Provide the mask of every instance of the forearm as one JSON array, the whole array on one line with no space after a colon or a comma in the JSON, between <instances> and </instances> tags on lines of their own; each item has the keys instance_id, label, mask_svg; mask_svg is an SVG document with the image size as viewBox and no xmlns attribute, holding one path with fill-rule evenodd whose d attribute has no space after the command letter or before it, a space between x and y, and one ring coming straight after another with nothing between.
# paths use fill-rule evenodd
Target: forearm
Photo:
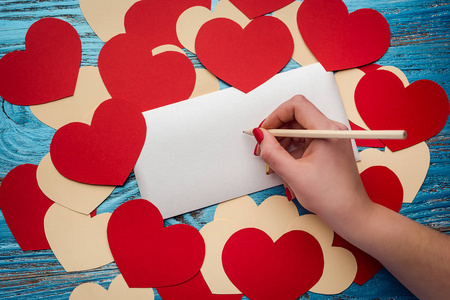
<instances>
[{"instance_id":1,"label":"forearm","mask_svg":"<svg viewBox=\"0 0 450 300\"><path fill-rule=\"evenodd\" d=\"M353 244L377 259L401 282L412 292L421 299L447 299L450 294L450 237L426 227L384 207L373 203L370 209L360 213L351 220L346 220L345 222L332 224L336 232Z\"/></svg>"}]
</instances>

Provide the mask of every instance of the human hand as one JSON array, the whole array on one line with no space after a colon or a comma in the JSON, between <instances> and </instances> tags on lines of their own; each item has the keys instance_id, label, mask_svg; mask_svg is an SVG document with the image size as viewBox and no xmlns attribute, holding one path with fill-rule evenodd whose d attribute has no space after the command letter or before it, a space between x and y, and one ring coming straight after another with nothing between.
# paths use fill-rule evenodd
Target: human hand
<instances>
[{"instance_id":1,"label":"human hand","mask_svg":"<svg viewBox=\"0 0 450 300\"><path fill-rule=\"evenodd\" d=\"M286 188L293 193L303 207L319 215L328 223L344 222L363 210L372 203L366 194L358 172L350 139L316 139L282 138L278 140L264 129L282 128L297 129L347 130L346 126L338 122L329 119L324 115L310 102L303 96L298 95L284 103L268 116L259 129L254 130L255 137L259 143L259 148L255 153L261 157L269 166L271 170L279 175L283 180Z\"/></svg>"}]
</instances>

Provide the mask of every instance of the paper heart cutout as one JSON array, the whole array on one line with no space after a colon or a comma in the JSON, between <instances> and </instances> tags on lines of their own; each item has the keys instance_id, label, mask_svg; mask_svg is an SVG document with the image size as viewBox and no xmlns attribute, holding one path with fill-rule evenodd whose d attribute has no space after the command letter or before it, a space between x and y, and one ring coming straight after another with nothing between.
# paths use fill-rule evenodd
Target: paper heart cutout
<instances>
[{"instance_id":1,"label":"paper heart cutout","mask_svg":"<svg viewBox=\"0 0 450 300\"><path fill-rule=\"evenodd\" d=\"M72 96L48 103L30 106L31 111L40 121L53 128L57 129L71 122L84 122L91 120L96 108L103 102L111 97L105 87L101 78L97 67L89 66L80 67L78 78L73 96Z\"/></svg>"},{"instance_id":2,"label":"paper heart cutout","mask_svg":"<svg viewBox=\"0 0 450 300\"><path fill-rule=\"evenodd\" d=\"M196 79L194 66L186 55L174 51L164 52L156 55L152 55L151 49L144 40L137 36L128 34L122 34L113 38L104 45L99 55L99 70L105 85L112 97L124 99L133 103L139 107L141 111L145 111L183 100L188 99L194 89Z\"/></svg>"},{"instance_id":3,"label":"paper heart cutout","mask_svg":"<svg viewBox=\"0 0 450 300\"><path fill-rule=\"evenodd\" d=\"M383 268L380 262L368 254L353 245L347 241L337 234L335 234L333 244L333 246L337 247L341 247L346 249L352 253L356 260L358 268L354 281L356 283L359 285L363 285L364 284Z\"/></svg>"},{"instance_id":4,"label":"paper heart cutout","mask_svg":"<svg viewBox=\"0 0 450 300\"><path fill-rule=\"evenodd\" d=\"M224 18L213 19L207 22L199 29L195 44L196 52L200 61L209 71L229 84L246 93L257 87L271 78L286 65L292 56L294 44L289 30L284 23L273 17L265 16L252 20L244 29L234 21Z\"/></svg>"},{"instance_id":5,"label":"paper heart cutout","mask_svg":"<svg viewBox=\"0 0 450 300\"><path fill-rule=\"evenodd\" d=\"M140 0L121 0L117 1L105 0L79 0L79 6L86 20L92 29L103 42L106 42L114 36L125 32L124 21L125 15L129 8L135 3Z\"/></svg>"},{"instance_id":6,"label":"paper heart cutout","mask_svg":"<svg viewBox=\"0 0 450 300\"><path fill-rule=\"evenodd\" d=\"M310 233L319 242L324 256L324 266L323 273L320 279L310 290L311 292L330 295L339 294L348 288L354 280L357 270L357 263L355 258L351 252L344 248L332 246L334 235L333 230L316 215L312 214L306 214L296 218L296 219L291 222L287 230L300 230Z\"/></svg>"},{"instance_id":7,"label":"paper heart cutout","mask_svg":"<svg viewBox=\"0 0 450 300\"><path fill-rule=\"evenodd\" d=\"M34 23L28 30L25 39L26 51L15 51L7 54L0 59L0 96L10 103L17 105L32 105L50 102L73 95L76 83L81 60L81 41L76 30L68 23L59 19L51 18L44 18Z\"/></svg>"},{"instance_id":8,"label":"paper heart cutout","mask_svg":"<svg viewBox=\"0 0 450 300\"><path fill-rule=\"evenodd\" d=\"M235 286L250 299L295 299L302 295L318 282L322 274L324 261L320 245L313 236L303 231L294 230L286 233L274 243L270 237L261 230L253 228L246 228L235 233L227 242L223 250L222 261L226 273Z\"/></svg>"},{"instance_id":9,"label":"paper heart cutout","mask_svg":"<svg viewBox=\"0 0 450 300\"><path fill-rule=\"evenodd\" d=\"M183 300L195 300L199 299L206 300L239 300L242 298L242 294L230 294L226 295L218 294L212 294L205 281L201 272L198 272L193 278L181 284L173 286L157 288L159 295L165 300L179 300L181 296Z\"/></svg>"},{"instance_id":10,"label":"paper heart cutout","mask_svg":"<svg viewBox=\"0 0 450 300\"><path fill-rule=\"evenodd\" d=\"M68 124L59 129L55 134L50 145L50 151L53 164L60 174L69 179L84 183L100 185L122 185L125 181L134 166L144 144L146 136L146 125L144 117L137 108L123 100L117 99L112 99L100 104L93 117L91 126L77 122Z\"/></svg>"},{"instance_id":11,"label":"paper heart cutout","mask_svg":"<svg viewBox=\"0 0 450 300\"><path fill-rule=\"evenodd\" d=\"M218 91L220 90L220 83L218 79L210 72L206 69L195 69L196 75L196 83L193 91L190 97L190 98L194 98L203 95Z\"/></svg>"},{"instance_id":12,"label":"paper heart cutout","mask_svg":"<svg viewBox=\"0 0 450 300\"><path fill-rule=\"evenodd\" d=\"M403 189L400 181L393 171L383 166L374 166L367 169L360 174L364 187L369 197L373 202L377 203L397 212L400 210L403 200ZM383 266L374 258L345 240L337 234L336 234L332 245L345 248L352 252L356 259L358 266L358 270L354 282L360 285L362 285L375 275Z\"/></svg>"},{"instance_id":13,"label":"paper heart cutout","mask_svg":"<svg viewBox=\"0 0 450 300\"><path fill-rule=\"evenodd\" d=\"M276 240L284 234L288 226L292 220L299 216L298 210L294 202L288 201L286 197L278 195L274 195L267 198L258 206L252 198L248 196L241 197L228 201L219 204L215 211L214 220L227 220L243 228L249 227L261 229L274 240Z\"/></svg>"},{"instance_id":14,"label":"paper heart cutout","mask_svg":"<svg viewBox=\"0 0 450 300\"><path fill-rule=\"evenodd\" d=\"M370 9L359 9L349 14L346 5L340 0L317 1L313 0L304 0L298 12L297 21L300 32L306 44L315 56L327 71L332 71L352 68L365 65L375 61L382 57L389 47L390 43L390 30L389 25L385 18L377 11Z\"/></svg>"},{"instance_id":15,"label":"paper heart cutout","mask_svg":"<svg viewBox=\"0 0 450 300\"><path fill-rule=\"evenodd\" d=\"M208 9L211 8L211 0L175 0L170 2L166 2L157 0L141 0L132 5L126 14L124 21L126 32L139 36L147 41L149 47L152 48L165 44L171 44L182 47L178 39L176 32L176 24L179 17L184 11L193 6L202 6Z\"/></svg>"},{"instance_id":16,"label":"paper heart cutout","mask_svg":"<svg viewBox=\"0 0 450 300\"><path fill-rule=\"evenodd\" d=\"M152 288L129 288L126 283L122 275L120 274L110 283L108 290L106 290L101 286L97 284L93 283L86 283L82 284L73 290L70 296L69 300L137 300L141 299L150 300L154 300L154 293Z\"/></svg>"},{"instance_id":17,"label":"paper heart cutout","mask_svg":"<svg viewBox=\"0 0 450 300\"><path fill-rule=\"evenodd\" d=\"M293 60L302 66L310 65L318 62L318 61L307 46L304 41L300 33L297 22L297 15L301 2L297 1L293 1L293 2L286 6L274 12L272 16L277 18L286 24L290 31L293 38L294 44L294 51L292 57Z\"/></svg>"},{"instance_id":18,"label":"paper heart cutout","mask_svg":"<svg viewBox=\"0 0 450 300\"><path fill-rule=\"evenodd\" d=\"M231 19L243 27L244 27L251 21L228 0L221 0L217 3L213 12L202 6L194 6L184 11L177 20L176 29L178 38L182 45L188 50L193 53L196 53L195 48L195 40L199 30L203 24L212 19L221 17Z\"/></svg>"},{"instance_id":19,"label":"paper heart cutout","mask_svg":"<svg viewBox=\"0 0 450 300\"><path fill-rule=\"evenodd\" d=\"M275 11L289 4L295 0L267 0L263 1L257 0L229 0L250 19L254 19L255 18Z\"/></svg>"},{"instance_id":20,"label":"paper heart cutout","mask_svg":"<svg viewBox=\"0 0 450 300\"><path fill-rule=\"evenodd\" d=\"M401 70L395 67L391 66L380 66L375 64L371 64L363 67L344 70L335 73L335 78L343 103L349 120L356 125L364 129L369 130L369 127L365 123L361 117L356 107L355 100L355 91L359 81L363 78L366 73L374 71L378 69L383 70L389 71L397 75L402 81L406 88L409 84L408 80ZM380 147L384 147L384 145Z\"/></svg>"},{"instance_id":21,"label":"paper heart cutout","mask_svg":"<svg viewBox=\"0 0 450 300\"><path fill-rule=\"evenodd\" d=\"M361 160L357 164L359 171L362 172L373 166L385 166L395 173L399 179L402 185L404 193L403 202L410 203L413 201L422 184L426 177L430 162L430 152L427 143L423 142L405 149L394 152L392 152L387 148L383 151L375 149L366 149L359 153Z\"/></svg>"},{"instance_id":22,"label":"paper heart cutout","mask_svg":"<svg viewBox=\"0 0 450 300\"><path fill-rule=\"evenodd\" d=\"M205 258L201 268L202 275L210 290L216 294L238 294L240 292L229 279L223 268L222 261L222 251L224 246L230 237L236 232L243 228L227 220L215 220L206 224L200 231L200 232L205 242L206 253L205 251Z\"/></svg>"},{"instance_id":23,"label":"paper heart cutout","mask_svg":"<svg viewBox=\"0 0 450 300\"><path fill-rule=\"evenodd\" d=\"M440 132L445 125L449 114L449 101L444 89L438 84L429 80L419 80L411 84L405 88L402 81L393 73L385 70L378 70L366 74L359 82L355 91L355 101L358 111L365 122L370 129L375 130L387 129L390 130L398 129L407 131L407 138L404 140L382 140L385 145L392 151L400 150L419 143L428 139Z\"/></svg>"},{"instance_id":24,"label":"paper heart cutout","mask_svg":"<svg viewBox=\"0 0 450 300\"><path fill-rule=\"evenodd\" d=\"M399 179L395 173L388 168L383 166L373 166L363 171L360 175L362 181L365 189L370 199L376 203L384 206L396 212L400 211L403 201L403 188Z\"/></svg>"},{"instance_id":25,"label":"paper heart cutout","mask_svg":"<svg viewBox=\"0 0 450 300\"><path fill-rule=\"evenodd\" d=\"M355 139L355 142L356 146L361 147L367 147L380 148L384 148L385 144L378 139ZM350 121L349 122L351 131L352 130L367 130L357 125Z\"/></svg>"},{"instance_id":26,"label":"paper heart cutout","mask_svg":"<svg viewBox=\"0 0 450 300\"><path fill-rule=\"evenodd\" d=\"M115 210L108 225L108 241L115 260L129 287L160 287L176 285L191 279L198 273L203 262L205 253L205 246L202 236L194 227L184 224L180 224L164 227L162 216L157 208L147 200L140 199L126 202Z\"/></svg>"},{"instance_id":27,"label":"paper heart cutout","mask_svg":"<svg viewBox=\"0 0 450 300\"><path fill-rule=\"evenodd\" d=\"M54 166L49 153L41 161L37 169L36 176L39 187L45 195L55 202L65 207L84 214L89 214L99 206L114 190L116 186L105 186L80 183L66 178L59 173Z\"/></svg>"},{"instance_id":28,"label":"paper heart cutout","mask_svg":"<svg viewBox=\"0 0 450 300\"><path fill-rule=\"evenodd\" d=\"M44 218L45 214L49 208L54 202L43 194L38 185L36 178L37 165L25 164L16 167L9 172L4 178L0 186L0 208L2 213L9 228L20 247L24 251L49 249L50 247L45 236L44 227Z\"/></svg>"},{"instance_id":29,"label":"paper heart cutout","mask_svg":"<svg viewBox=\"0 0 450 300\"><path fill-rule=\"evenodd\" d=\"M107 225L111 215L110 213L103 213L93 217L75 212L56 203L54 203L46 213L44 221L45 234L53 252L60 263L67 272L87 270L96 268L112 262L113 258L108 243L106 232Z\"/></svg>"}]
</instances>

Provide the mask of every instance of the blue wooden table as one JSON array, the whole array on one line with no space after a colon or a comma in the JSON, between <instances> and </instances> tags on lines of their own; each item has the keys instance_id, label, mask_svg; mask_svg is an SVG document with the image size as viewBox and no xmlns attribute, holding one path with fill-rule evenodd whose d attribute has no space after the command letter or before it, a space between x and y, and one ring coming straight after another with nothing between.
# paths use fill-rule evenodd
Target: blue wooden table
<instances>
[{"instance_id":1,"label":"blue wooden table","mask_svg":"<svg viewBox=\"0 0 450 300\"><path fill-rule=\"evenodd\" d=\"M390 50L377 63L383 65L390 65L400 68L411 82L422 79L429 79L441 84L450 96L450 79L448 73L450 66L450 6L448 0L388 0L380 1L358 0L345 0L350 12L362 8L374 8L385 16L391 27L392 38ZM98 269L82 272L66 273L50 250L22 252L9 230L0 213L0 299L68 299L71 292L76 286L86 282L95 282L106 288L119 272L116 265L112 263ZM103 43L92 31L81 13L77 0L0 0L0 57L9 52L16 50L24 50L24 37L28 28L36 21L44 17L56 17L67 21L75 27L81 37L83 49L82 66L96 66L98 55ZM427 141L431 154L431 165L426 179L413 204L404 204L400 213L427 226L448 234L450 229L450 124L448 121L446 127L436 136ZM48 153L51 139L55 131L37 120L27 107L12 105L1 99L0 122L0 180L15 166L27 163L38 164L44 155ZM303 295L303 299L416 299L395 279L384 268L363 286L353 284L340 295L327 296L310 293ZM124 186L116 188L112 195L99 207L98 212L111 212L125 201L140 197L135 179L132 173ZM212 221L215 207L211 207L167 220L166 224L187 223L199 229L205 224ZM285 194L281 186L251 195L258 203L273 194ZM202 67L194 55L189 55L196 68ZM286 69L300 67L291 61ZM214 6L218 0L213 0ZM162 299L156 294L156 299Z\"/></svg>"}]
</instances>

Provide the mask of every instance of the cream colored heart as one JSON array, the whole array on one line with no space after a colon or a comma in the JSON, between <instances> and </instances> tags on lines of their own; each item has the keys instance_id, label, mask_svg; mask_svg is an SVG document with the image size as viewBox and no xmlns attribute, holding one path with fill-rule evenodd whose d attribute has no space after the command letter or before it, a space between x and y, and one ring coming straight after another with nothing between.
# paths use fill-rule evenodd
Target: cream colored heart
<instances>
[{"instance_id":1,"label":"cream colored heart","mask_svg":"<svg viewBox=\"0 0 450 300\"><path fill-rule=\"evenodd\" d=\"M201 272L208 286L213 294L239 294L241 293L228 278L223 268L222 261L222 252L226 242L235 232L241 229L239 226L227 220L214 220L203 227L200 232L205 242L205 256L203 264L201 268Z\"/></svg>"},{"instance_id":2,"label":"cream colored heart","mask_svg":"<svg viewBox=\"0 0 450 300\"><path fill-rule=\"evenodd\" d=\"M70 180L60 174L56 169L53 164L49 153L42 159L38 166L36 175L38 184L43 193L49 198L55 202L65 207L80 213L89 214L94 210L111 194L115 187L116 186L106 186L86 184Z\"/></svg>"},{"instance_id":3,"label":"cream colored heart","mask_svg":"<svg viewBox=\"0 0 450 300\"><path fill-rule=\"evenodd\" d=\"M301 5L301 2L295 1L290 4L274 12L273 12L272 16L277 18L286 24L290 31L294 41L294 50L293 54L292 59L302 66L313 64L319 62L307 46L302 37L298 27L297 18L297 13Z\"/></svg>"},{"instance_id":4,"label":"cream colored heart","mask_svg":"<svg viewBox=\"0 0 450 300\"><path fill-rule=\"evenodd\" d=\"M418 144L398 151L392 152L386 147L384 151L382 151L372 148L363 150L360 154L361 161L357 163L358 168L360 173L372 166L385 166L394 172L397 176L402 184L404 195L402 202L411 203L420 189L428 171L430 162L430 154L429 149L426 143L423 142Z\"/></svg>"},{"instance_id":5,"label":"cream colored heart","mask_svg":"<svg viewBox=\"0 0 450 300\"><path fill-rule=\"evenodd\" d=\"M206 23L206 22L215 18L227 18L233 20L243 27L244 27L251 21L228 0L219 0L213 12L206 8L201 6L195 6L188 9L182 13L178 19L176 26L176 30L179 41L186 49L193 53L196 53L195 48L195 39L202 25Z\"/></svg>"},{"instance_id":6,"label":"cream colored heart","mask_svg":"<svg viewBox=\"0 0 450 300\"><path fill-rule=\"evenodd\" d=\"M196 81L194 89L190 97L191 98L197 97L203 95L215 92L220 90L220 85L219 81L216 76L214 76L211 72L206 69L195 69L196 75Z\"/></svg>"},{"instance_id":7,"label":"cream colored heart","mask_svg":"<svg viewBox=\"0 0 450 300\"><path fill-rule=\"evenodd\" d=\"M370 130L361 117L357 109L355 102L355 97L354 97L356 88L359 82L365 74L363 71L357 68L352 68L354 69L349 69L340 71L335 74L335 79L341 96L348 119L352 122L358 126L367 130ZM397 75L397 76L403 83L405 87L409 85L408 80L402 71L395 67L389 66L383 66L377 70L384 70L389 71Z\"/></svg>"},{"instance_id":8,"label":"cream colored heart","mask_svg":"<svg viewBox=\"0 0 450 300\"><path fill-rule=\"evenodd\" d=\"M55 203L50 207L45 216L44 221L45 234L49 244L56 257L60 263L67 272L93 269L109 263L114 260L110 250L107 238L107 226L111 213L103 213L92 218L88 215L78 213Z\"/></svg>"},{"instance_id":9,"label":"cream colored heart","mask_svg":"<svg viewBox=\"0 0 450 300\"><path fill-rule=\"evenodd\" d=\"M113 37L121 33L125 33L124 19L126 13L131 6L140 0L79 0L79 4L82 12L85 18L92 29L103 42L106 42Z\"/></svg>"},{"instance_id":10,"label":"cream colored heart","mask_svg":"<svg viewBox=\"0 0 450 300\"><path fill-rule=\"evenodd\" d=\"M293 202L287 200L287 197L277 195L276 196L272 196L263 201L258 207L250 196L246 196L242 197L219 204L215 213L214 220L227 220L234 223L242 228L251 227L257 228L265 232L274 240L279 239L286 231L286 229L292 220L299 216L297 208Z\"/></svg>"},{"instance_id":11,"label":"cream colored heart","mask_svg":"<svg viewBox=\"0 0 450 300\"><path fill-rule=\"evenodd\" d=\"M298 230L306 231L315 237L319 243L322 249L324 257L324 269L320 280L309 290L315 293L325 294L329 295L341 293L351 285L357 273L357 263L355 258L351 252L341 247L333 247L332 244L334 237L334 231L317 216L312 214L300 216L290 223L287 231Z\"/></svg>"},{"instance_id":12,"label":"cream colored heart","mask_svg":"<svg viewBox=\"0 0 450 300\"><path fill-rule=\"evenodd\" d=\"M75 89L74 95L66 98L51 102L37 105L30 106L31 111L40 121L53 128L58 129L64 125L73 122L85 122L91 119L97 107L103 102L111 98L111 97L103 83L97 67L88 66L86 67L81 67L79 73Z\"/></svg>"},{"instance_id":13,"label":"cream colored heart","mask_svg":"<svg viewBox=\"0 0 450 300\"><path fill-rule=\"evenodd\" d=\"M152 288L129 288L124 279L122 275L120 274L112 281L107 291L101 286L97 284L93 283L86 283L82 284L73 290L70 296L69 300L154 300L154 292Z\"/></svg>"},{"instance_id":14,"label":"cream colored heart","mask_svg":"<svg viewBox=\"0 0 450 300\"><path fill-rule=\"evenodd\" d=\"M166 45L161 45L152 49L152 55L155 56L164 52L177 52L186 56L187 56L184 51L180 48L178 46L169 44L164 44Z\"/></svg>"}]
</instances>

